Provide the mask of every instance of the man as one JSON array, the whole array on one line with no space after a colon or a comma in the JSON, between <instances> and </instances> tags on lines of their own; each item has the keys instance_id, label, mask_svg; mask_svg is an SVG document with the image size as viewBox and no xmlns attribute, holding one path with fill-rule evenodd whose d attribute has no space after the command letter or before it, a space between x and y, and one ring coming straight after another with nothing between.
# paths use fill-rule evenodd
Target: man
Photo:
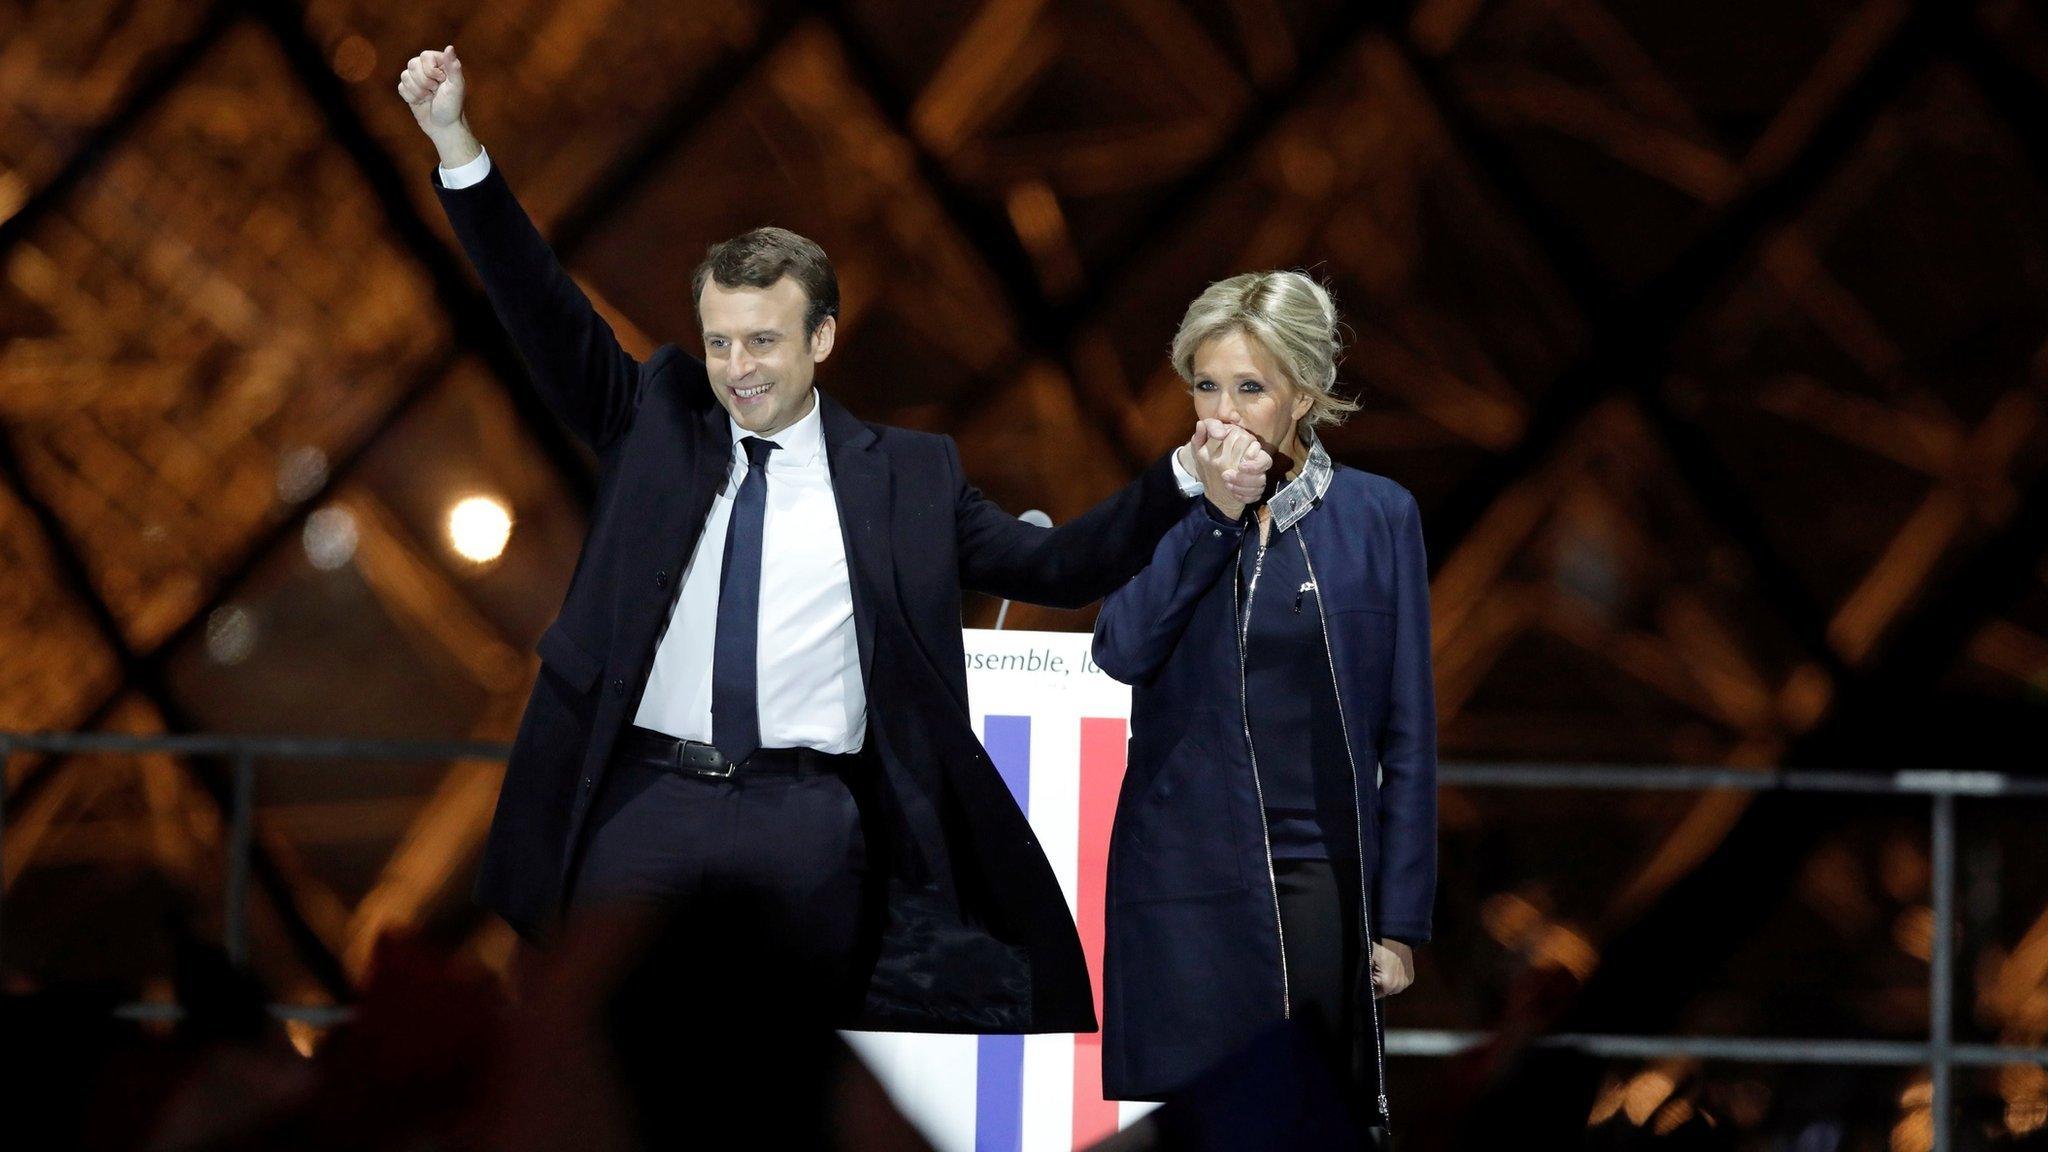
<instances>
[{"instance_id":1,"label":"man","mask_svg":"<svg viewBox=\"0 0 2048 1152\"><path fill-rule=\"evenodd\" d=\"M961 587L1063 607L1092 602L1137 572L1194 491L1261 488L1263 476L1230 468L1250 447L1244 434L1198 428L1187 463L1160 461L1130 486L1070 524L1050 531L1016 521L967 485L951 438L862 423L813 387L813 372L834 350L839 290L829 261L814 243L780 229L759 229L715 246L694 277L705 359L665 345L643 364L629 357L537 233L463 118L463 68L452 47L410 60L398 89L441 157L436 186L455 231L548 404L599 455L600 481L589 534L561 614L537 644L543 664L509 762L479 878L479 897L528 937L544 936L562 911L614 900L670 901L741 890L847 994L840 1021L871 1028L950 1031L1093 1031L1092 998L1077 936L1051 869L969 724L960 618Z\"/></svg>"}]
</instances>

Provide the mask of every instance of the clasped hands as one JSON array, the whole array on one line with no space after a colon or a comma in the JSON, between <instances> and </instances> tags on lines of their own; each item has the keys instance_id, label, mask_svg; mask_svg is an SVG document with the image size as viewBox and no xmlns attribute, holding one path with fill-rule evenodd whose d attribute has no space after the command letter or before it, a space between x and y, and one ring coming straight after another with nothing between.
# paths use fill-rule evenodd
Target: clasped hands
<instances>
[{"instance_id":1,"label":"clasped hands","mask_svg":"<svg viewBox=\"0 0 2048 1152\"><path fill-rule=\"evenodd\" d=\"M1204 495L1217 510L1232 520L1241 517L1246 507L1260 499L1265 491L1273 457L1254 435L1243 428L1218 419L1197 420L1192 437L1181 451L1183 466L1203 484Z\"/></svg>"}]
</instances>

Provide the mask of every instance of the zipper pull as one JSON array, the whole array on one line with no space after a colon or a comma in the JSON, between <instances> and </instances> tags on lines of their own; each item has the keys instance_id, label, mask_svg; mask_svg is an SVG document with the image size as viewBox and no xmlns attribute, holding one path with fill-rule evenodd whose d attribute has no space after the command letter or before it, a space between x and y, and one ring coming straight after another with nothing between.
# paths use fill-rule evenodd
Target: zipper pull
<instances>
[{"instance_id":1,"label":"zipper pull","mask_svg":"<svg viewBox=\"0 0 2048 1152\"><path fill-rule=\"evenodd\" d=\"M1302 608L1304 597L1307 592L1317 590L1313 579L1302 583L1298 589L1293 605L1293 612L1298 615Z\"/></svg>"}]
</instances>

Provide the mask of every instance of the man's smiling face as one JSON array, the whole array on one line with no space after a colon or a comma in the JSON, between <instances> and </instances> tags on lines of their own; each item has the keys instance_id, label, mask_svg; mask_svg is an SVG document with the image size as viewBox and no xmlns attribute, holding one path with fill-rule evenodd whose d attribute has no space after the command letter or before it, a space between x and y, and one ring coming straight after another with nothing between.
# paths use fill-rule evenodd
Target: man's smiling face
<instances>
[{"instance_id":1,"label":"man's smiling face","mask_svg":"<svg viewBox=\"0 0 2048 1152\"><path fill-rule=\"evenodd\" d=\"M756 435L771 437L809 412L816 368L830 354L836 334L836 317L824 316L815 332L806 334L804 324L809 301L803 288L792 277L784 276L768 287L725 286L707 277L697 304L702 326L706 369L717 399L740 427Z\"/></svg>"}]
</instances>

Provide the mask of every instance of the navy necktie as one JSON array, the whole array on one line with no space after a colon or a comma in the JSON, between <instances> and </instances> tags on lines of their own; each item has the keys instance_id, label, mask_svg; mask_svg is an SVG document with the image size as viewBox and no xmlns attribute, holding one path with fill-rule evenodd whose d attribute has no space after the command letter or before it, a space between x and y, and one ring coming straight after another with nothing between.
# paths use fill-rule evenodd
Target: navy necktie
<instances>
[{"instance_id":1,"label":"navy necktie","mask_svg":"<svg viewBox=\"0 0 2048 1152\"><path fill-rule=\"evenodd\" d=\"M739 763L760 747L757 662L759 613L767 476L764 468L769 453L779 445L753 436L740 440L748 458L748 469L735 497L725 544L713 654L712 741L729 762Z\"/></svg>"}]
</instances>

